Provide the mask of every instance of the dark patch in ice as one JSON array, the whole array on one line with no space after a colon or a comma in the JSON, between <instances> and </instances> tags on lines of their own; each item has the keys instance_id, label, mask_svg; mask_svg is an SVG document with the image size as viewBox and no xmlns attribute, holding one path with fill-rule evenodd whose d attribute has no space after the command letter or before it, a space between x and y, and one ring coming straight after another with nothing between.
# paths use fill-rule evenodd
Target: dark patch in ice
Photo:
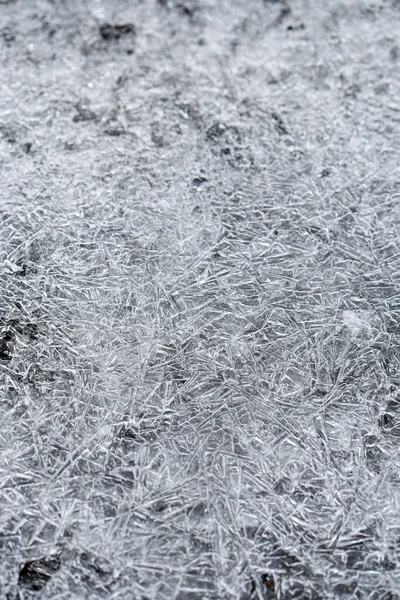
<instances>
[{"instance_id":1,"label":"dark patch in ice","mask_svg":"<svg viewBox=\"0 0 400 600\"><path fill-rule=\"evenodd\" d=\"M192 185L195 187L200 187L202 184L207 182L208 180L207 178L203 177L197 177L192 180Z\"/></svg>"},{"instance_id":2,"label":"dark patch in ice","mask_svg":"<svg viewBox=\"0 0 400 600\"><path fill-rule=\"evenodd\" d=\"M117 41L124 37L129 35L134 36L136 35L136 30L135 26L131 23L121 24L117 24L103 23L99 28L99 32L103 40L108 41Z\"/></svg>"},{"instance_id":3,"label":"dark patch in ice","mask_svg":"<svg viewBox=\"0 0 400 600\"><path fill-rule=\"evenodd\" d=\"M73 118L73 122L77 123L80 122L93 121L97 120L97 116L95 112L89 109L87 105L83 102L79 102L75 105L76 113Z\"/></svg>"},{"instance_id":4,"label":"dark patch in ice","mask_svg":"<svg viewBox=\"0 0 400 600\"><path fill-rule=\"evenodd\" d=\"M12 356L11 349L11 345L13 341L13 336L11 331L6 331L0 338L0 360L8 362L11 360Z\"/></svg>"},{"instance_id":5,"label":"dark patch in ice","mask_svg":"<svg viewBox=\"0 0 400 600\"><path fill-rule=\"evenodd\" d=\"M5 27L1 32L1 37L3 40L6 46L9 47L16 41L16 36L14 31L9 27Z\"/></svg>"},{"instance_id":6,"label":"dark patch in ice","mask_svg":"<svg viewBox=\"0 0 400 600\"><path fill-rule=\"evenodd\" d=\"M285 125L283 120L276 112L272 112L271 114L272 120L273 118L275 128L279 135L288 135L289 133Z\"/></svg>"},{"instance_id":7,"label":"dark patch in ice","mask_svg":"<svg viewBox=\"0 0 400 600\"><path fill-rule=\"evenodd\" d=\"M52 555L54 556L44 557L39 559L26 562L19 573L18 584L33 591L38 591L42 590L51 577L60 569L61 563L60 557L57 555Z\"/></svg>"},{"instance_id":8,"label":"dark patch in ice","mask_svg":"<svg viewBox=\"0 0 400 600\"><path fill-rule=\"evenodd\" d=\"M118 137L122 136L126 134L126 131L122 128L117 128L119 127L113 128L115 127L109 127L111 128L106 128L104 131L105 134L112 137Z\"/></svg>"},{"instance_id":9,"label":"dark patch in ice","mask_svg":"<svg viewBox=\"0 0 400 600\"><path fill-rule=\"evenodd\" d=\"M6 321L0 319L0 329L4 330L0 334L0 360L8 362L12 359L12 354L13 348L17 334L23 336L31 341L35 341L37 339L39 331L37 325L33 323L22 323L15 319L14 320Z\"/></svg>"},{"instance_id":10,"label":"dark patch in ice","mask_svg":"<svg viewBox=\"0 0 400 600\"><path fill-rule=\"evenodd\" d=\"M22 145L22 149L25 154L30 154L33 146L31 142L27 142Z\"/></svg>"},{"instance_id":11,"label":"dark patch in ice","mask_svg":"<svg viewBox=\"0 0 400 600\"><path fill-rule=\"evenodd\" d=\"M7 125L0 125L0 133L1 135L8 143L13 144L17 141L17 134L13 126Z\"/></svg>"}]
</instances>

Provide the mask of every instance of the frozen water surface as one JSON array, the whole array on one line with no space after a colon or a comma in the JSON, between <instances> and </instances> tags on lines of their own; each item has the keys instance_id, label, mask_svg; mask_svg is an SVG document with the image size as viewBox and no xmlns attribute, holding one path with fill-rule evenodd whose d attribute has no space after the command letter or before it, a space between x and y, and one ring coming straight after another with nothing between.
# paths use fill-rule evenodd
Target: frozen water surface
<instances>
[{"instance_id":1,"label":"frozen water surface","mask_svg":"<svg viewBox=\"0 0 400 600\"><path fill-rule=\"evenodd\" d=\"M395 0L157 0L17 0L0 2L0 379L0 597L9 600L57 599L180 600L398 599L400 588L400 441L399 350L400 339L399 40L400 3Z\"/></svg>"}]
</instances>

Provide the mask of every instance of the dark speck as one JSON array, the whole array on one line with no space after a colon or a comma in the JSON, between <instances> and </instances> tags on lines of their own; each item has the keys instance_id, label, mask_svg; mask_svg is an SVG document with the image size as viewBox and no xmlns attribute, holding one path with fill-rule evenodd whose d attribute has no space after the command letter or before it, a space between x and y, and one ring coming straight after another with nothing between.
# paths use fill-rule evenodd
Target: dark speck
<instances>
[{"instance_id":1,"label":"dark speck","mask_svg":"<svg viewBox=\"0 0 400 600\"><path fill-rule=\"evenodd\" d=\"M3 137L8 143L13 144L17 141L17 138L15 130L13 128L6 125L0 125L0 133Z\"/></svg>"},{"instance_id":2,"label":"dark speck","mask_svg":"<svg viewBox=\"0 0 400 600\"><path fill-rule=\"evenodd\" d=\"M126 133L124 129L110 128L108 129L106 129L104 133L112 137L116 137L124 135Z\"/></svg>"},{"instance_id":3,"label":"dark speck","mask_svg":"<svg viewBox=\"0 0 400 600\"><path fill-rule=\"evenodd\" d=\"M224 134L226 130L226 126L220 123L216 123L213 125L207 130L206 135L207 139L212 140L210 141L215 141L219 138Z\"/></svg>"},{"instance_id":4,"label":"dark speck","mask_svg":"<svg viewBox=\"0 0 400 600\"><path fill-rule=\"evenodd\" d=\"M261 577L261 582L266 589L272 592L276 591L275 590L275 583L273 578L272 575L267 574L263 574Z\"/></svg>"},{"instance_id":5,"label":"dark speck","mask_svg":"<svg viewBox=\"0 0 400 600\"><path fill-rule=\"evenodd\" d=\"M275 585L274 577L270 574L262 574L259 579L259 583L263 591L263 597L267 600L276 600ZM257 585L255 580L252 580L250 586L250 592L251 598L259 597L257 590Z\"/></svg>"},{"instance_id":6,"label":"dark speck","mask_svg":"<svg viewBox=\"0 0 400 600\"><path fill-rule=\"evenodd\" d=\"M11 352L11 344L14 338L13 334L9 330L0 337L0 360L8 362L12 359Z\"/></svg>"},{"instance_id":7,"label":"dark speck","mask_svg":"<svg viewBox=\"0 0 400 600\"><path fill-rule=\"evenodd\" d=\"M18 275L23 277L27 275L28 271L28 266L24 263L18 265L20 270L16 273Z\"/></svg>"},{"instance_id":8,"label":"dark speck","mask_svg":"<svg viewBox=\"0 0 400 600\"><path fill-rule=\"evenodd\" d=\"M297 25L290 25L287 27L287 31L295 31L304 30L305 28L305 27L304 23L301 23Z\"/></svg>"},{"instance_id":9,"label":"dark speck","mask_svg":"<svg viewBox=\"0 0 400 600\"><path fill-rule=\"evenodd\" d=\"M281 24L291 13L291 11L290 7L286 6L282 8L274 24L277 26Z\"/></svg>"},{"instance_id":10,"label":"dark speck","mask_svg":"<svg viewBox=\"0 0 400 600\"><path fill-rule=\"evenodd\" d=\"M93 111L79 103L78 102L75 106L77 113L73 118L73 122L76 123L78 122L93 121L97 119L97 115Z\"/></svg>"},{"instance_id":11,"label":"dark speck","mask_svg":"<svg viewBox=\"0 0 400 600\"><path fill-rule=\"evenodd\" d=\"M194 14L195 14L196 10L193 6L191 6L187 3L180 3L176 6L181 12L182 14L191 18L193 18Z\"/></svg>"},{"instance_id":12,"label":"dark speck","mask_svg":"<svg viewBox=\"0 0 400 600\"><path fill-rule=\"evenodd\" d=\"M194 187L198 187L202 185L204 183L208 181L206 178L202 177L197 177L192 180L192 184Z\"/></svg>"},{"instance_id":13,"label":"dark speck","mask_svg":"<svg viewBox=\"0 0 400 600\"><path fill-rule=\"evenodd\" d=\"M127 440L132 440L134 441L138 439L138 434L133 429L123 426L118 435L121 438Z\"/></svg>"},{"instance_id":14,"label":"dark speck","mask_svg":"<svg viewBox=\"0 0 400 600\"><path fill-rule=\"evenodd\" d=\"M389 413L385 413L381 415L378 421L379 426L383 428L390 428L393 424L393 419L392 415L388 414Z\"/></svg>"},{"instance_id":15,"label":"dark speck","mask_svg":"<svg viewBox=\"0 0 400 600\"><path fill-rule=\"evenodd\" d=\"M33 591L41 591L53 574L59 570L61 564L59 556L51 556L26 562L19 574L18 583L23 586Z\"/></svg>"},{"instance_id":16,"label":"dark speck","mask_svg":"<svg viewBox=\"0 0 400 600\"><path fill-rule=\"evenodd\" d=\"M133 24L129 24L113 25L108 23L104 23L104 24L100 26L99 31L102 38L106 41L118 40L125 36L130 35L136 35L136 29Z\"/></svg>"},{"instance_id":17,"label":"dark speck","mask_svg":"<svg viewBox=\"0 0 400 600\"><path fill-rule=\"evenodd\" d=\"M0 334L0 360L8 362L12 359L12 347L17 334L28 337L32 341L37 339L39 332L38 326L34 323L23 324L16 320L12 320L7 323L2 323L5 330Z\"/></svg>"},{"instance_id":18,"label":"dark speck","mask_svg":"<svg viewBox=\"0 0 400 600\"><path fill-rule=\"evenodd\" d=\"M325 168L321 171L320 176L322 178L328 177L331 173L330 169L326 168Z\"/></svg>"},{"instance_id":19,"label":"dark speck","mask_svg":"<svg viewBox=\"0 0 400 600\"><path fill-rule=\"evenodd\" d=\"M288 135L288 131L282 119L277 113L273 112L272 111L271 116L274 121L276 131L281 135Z\"/></svg>"},{"instance_id":20,"label":"dark speck","mask_svg":"<svg viewBox=\"0 0 400 600\"><path fill-rule=\"evenodd\" d=\"M164 512L168 509L168 505L165 501L161 500L152 505L155 512L160 512L160 513Z\"/></svg>"},{"instance_id":21,"label":"dark speck","mask_svg":"<svg viewBox=\"0 0 400 600\"><path fill-rule=\"evenodd\" d=\"M6 46L11 46L12 43L16 41L16 37L13 31L8 27L7 27L2 30L1 34Z\"/></svg>"}]
</instances>

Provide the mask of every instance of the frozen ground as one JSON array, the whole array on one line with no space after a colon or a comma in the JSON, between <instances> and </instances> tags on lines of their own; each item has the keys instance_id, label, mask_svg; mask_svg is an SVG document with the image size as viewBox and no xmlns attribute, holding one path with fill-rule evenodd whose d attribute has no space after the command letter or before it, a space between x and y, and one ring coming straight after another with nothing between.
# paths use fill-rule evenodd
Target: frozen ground
<instances>
[{"instance_id":1,"label":"frozen ground","mask_svg":"<svg viewBox=\"0 0 400 600\"><path fill-rule=\"evenodd\" d=\"M400 6L399 0L163 0L0 0L0 149L1 165L0 212L0 598L6 600L57 599L168 600L345 599L394 600L400 598L400 256L399 122Z\"/></svg>"}]
</instances>

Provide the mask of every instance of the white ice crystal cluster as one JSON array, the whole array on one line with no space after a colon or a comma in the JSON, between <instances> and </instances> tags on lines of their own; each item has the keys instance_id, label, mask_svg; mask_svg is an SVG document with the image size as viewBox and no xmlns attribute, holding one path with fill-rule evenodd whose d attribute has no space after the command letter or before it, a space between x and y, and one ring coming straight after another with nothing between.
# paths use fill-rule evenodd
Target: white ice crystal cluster
<instances>
[{"instance_id":1,"label":"white ice crystal cluster","mask_svg":"<svg viewBox=\"0 0 400 600\"><path fill-rule=\"evenodd\" d=\"M400 600L400 188L399 184L400 2L394 0L0 0L0 600Z\"/></svg>"}]
</instances>

